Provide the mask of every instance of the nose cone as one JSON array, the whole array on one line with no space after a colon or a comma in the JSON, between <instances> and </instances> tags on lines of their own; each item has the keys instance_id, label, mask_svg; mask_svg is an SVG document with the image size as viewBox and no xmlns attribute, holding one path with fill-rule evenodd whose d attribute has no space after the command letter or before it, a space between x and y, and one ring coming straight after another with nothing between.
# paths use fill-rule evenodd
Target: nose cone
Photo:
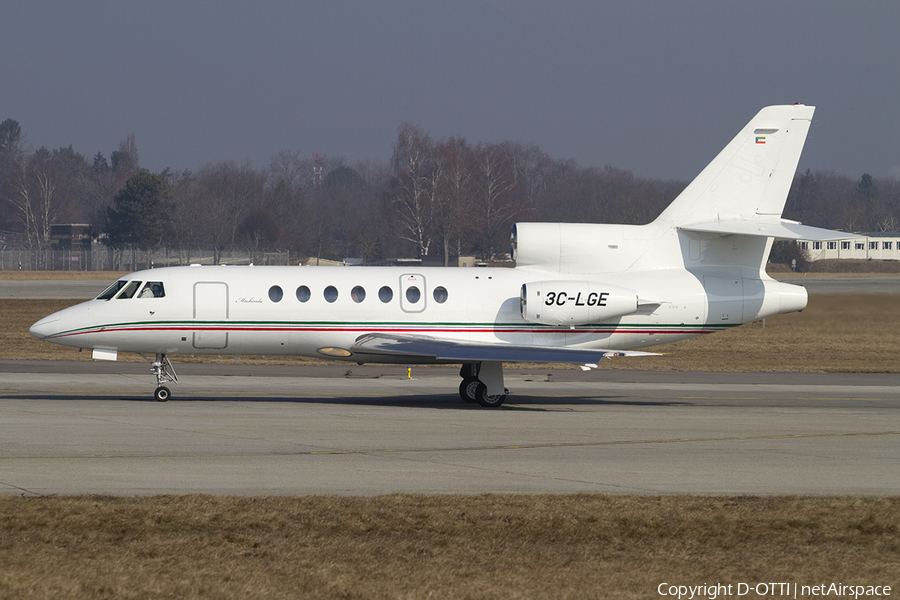
<instances>
[{"instance_id":1,"label":"nose cone","mask_svg":"<svg viewBox=\"0 0 900 600\"><path fill-rule=\"evenodd\" d=\"M33 336L39 339L43 339L56 333L59 331L60 318L54 314L44 318L33 324L29 329L29 333Z\"/></svg>"}]
</instances>

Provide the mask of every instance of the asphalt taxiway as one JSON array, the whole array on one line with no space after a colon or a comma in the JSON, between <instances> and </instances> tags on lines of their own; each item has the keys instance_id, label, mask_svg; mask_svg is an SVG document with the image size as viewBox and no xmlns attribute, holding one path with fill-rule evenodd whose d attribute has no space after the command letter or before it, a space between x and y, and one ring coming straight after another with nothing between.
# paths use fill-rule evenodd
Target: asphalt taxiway
<instances>
[{"instance_id":1,"label":"asphalt taxiway","mask_svg":"<svg viewBox=\"0 0 900 600\"><path fill-rule=\"evenodd\" d=\"M459 381L455 369L415 367L409 380L406 369L392 366L260 367L241 365L178 365L181 380L170 403L154 402L152 380L146 365L135 363L0 361L0 493L21 495L90 494L137 495L199 493L226 495L370 495L390 493L555 493L896 495L900 488L900 375L679 373L556 370L544 368L506 371L511 398L498 410L463 403L455 392Z\"/></svg>"}]
</instances>

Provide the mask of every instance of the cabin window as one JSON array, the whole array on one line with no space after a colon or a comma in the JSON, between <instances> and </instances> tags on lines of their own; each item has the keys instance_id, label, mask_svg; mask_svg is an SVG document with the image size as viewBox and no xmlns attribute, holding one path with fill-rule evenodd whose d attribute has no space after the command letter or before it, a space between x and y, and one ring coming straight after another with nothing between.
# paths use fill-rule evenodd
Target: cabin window
<instances>
[{"instance_id":1,"label":"cabin window","mask_svg":"<svg viewBox=\"0 0 900 600\"><path fill-rule=\"evenodd\" d=\"M806 241L803 241L799 242L800 247L805 250L809 248L808 247L809 243Z\"/></svg>"},{"instance_id":2,"label":"cabin window","mask_svg":"<svg viewBox=\"0 0 900 600\"><path fill-rule=\"evenodd\" d=\"M820 241L814 241L813 244L813 249L816 250L821 250L822 248L822 242Z\"/></svg>"},{"instance_id":3,"label":"cabin window","mask_svg":"<svg viewBox=\"0 0 900 600\"><path fill-rule=\"evenodd\" d=\"M119 280L114 283L96 298L98 300L108 300L114 297L127 283L127 282L123 280Z\"/></svg>"},{"instance_id":4,"label":"cabin window","mask_svg":"<svg viewBox=\"0 0 900 600\"><path fill-rule=\"evenodd\" d=\"M361 286L354 286L351 291L351 297L353 301L357 303L361 303L365 299L366 295L365 289Z\"/></svg>"},{"instance_id":5,"label":"cabin window","mask_svg":"<svg viewBox=\"0 0 900 600\"><path fill-rule=\"evenodd\" d=\"M446 288L439 286L434 289L433 294L434 299L437 303L441 304L447 301L448 295Z\"/></svg>"},{"instance_id":6,"label":"cabin window","mask_svg":"<svg viewBox=\"0 0 900 600\"><path fill-rule=\"evenodd\" d=\"M325 288L324 293L325 300L330 303L332 303L336 301L338 297L338 293L337 289L333 286L329 286Z\"/></svg>"},{"instance_id":7,"label":"cabin window","mask_svg":"<svg viewBox=\"0 0 900 600\"><path fill-rule=\"evenodd\" d=\"M139 288L142 282L140 281L130 281L122 292L118 295L117 299L129 299L133 297Z\"/></svg>"},{"instance_id":8,"label":"cabin window","mask_svg":"<svg viewBox=\"0 0 900 600\"><path fill-rule=\"evenodd\" d=\"M276 303L281 301L283 297L283 289L279 286L275 285L269 288L268 295L270 300Z\"/></svg>"},{"instance_id":9,"label":"cabin window","mask_svg":"<svg viewBox=\"0 0 900 600\"><path fill-rule=\"evenodd\" d=\"M883 242L883 246L882 246L884 250L891 250L892 248L893 243L891 242Z\"/></svg>"},{"instance_id":10,"label":"cabin window","mask_svg":"<svg viewBox=\"0 0 900 600\"><path fill-rule=\"evenodd\" d=\"M311 298L311 294L310 290L307 286L303 285L298 287L296 291L296 296L298 300L302 303L306 302Z\"/></svg>"},{"instance_id":11,"label":"cabin window","mask_svg":"<svg viewBox=\"0 0 900 600\"><path fill-rule=\"evenodd\" d=\"M878 242L869 242L869 249L872 250L877 250L878 246Z\"/></svg>"},{"instance_id":12,"label":"cabin window","mask_svg":"<svg viewBox=\"0 0 900 600\"><path fill-rule=\"evenodd\" d=\"M389 303L393 297L393 293L392 289L388 286L384 286L379 289L378 295L380 300L384 303Z\"/></svg>"},{"instance_id":13,"label":"cabin window","mask_svg":"<svg viewBox=\"0 0 900 600\"><path fill-rule=\"evenodd\" d=\"M832 242L827 242L827 249L830 250L835 250L836 248L836 242Z\"/></svg>"},{"instance_id":14,"label":"cabin window","mask_svg":"<svg viewBox=\"0 0 900 600\"><path fill-rule=\"evenodd\" d=\"M421 297L421 293L418 287L414 286L409 286L406 291L406 298L409 303L414 304L418 302Z\"/></svg>"},{"instance_id":15,"label":"cabin window","mask_svg":"<svg viewBox=\"0 0 900 600\"><path fill-rule=\"evenodd\" d=\"M164 286L162 282L156 281L148 281L144 286L138 296L138 298L156 298L165 297Z\"/></svg>"},{"instance_id":16,"label":"cabin window","mask_svg":"<svg viewBox=\"0 0 900 600\"><path fill-rule=\"evenodd\" d=\"M858 243L855 243L855 249L858 250L864 250L865 248L865 244L860 242L856 242Z\"/></svg>"},{"instance_id":17,"label":"cabin window","mask_svg":"<svg viewBox=\"0 0 900 600\"><path fill-rule=\"evenodd\" d=\"M842 241L844 242L841 242L841 249L844 250L849 250L851 247L851 242L846 241Z\"/></svg>"}]
</instances>

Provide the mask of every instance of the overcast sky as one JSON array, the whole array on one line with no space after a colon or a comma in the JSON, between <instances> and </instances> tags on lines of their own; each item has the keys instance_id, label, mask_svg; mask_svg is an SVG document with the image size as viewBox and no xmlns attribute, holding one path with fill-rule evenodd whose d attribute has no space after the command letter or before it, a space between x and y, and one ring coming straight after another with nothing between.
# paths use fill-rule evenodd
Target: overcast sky
<instances>
[{"instance_id":1,"label":"overcast sky","mask_svg":"<svg viewBox=\"0 0 900 600\"><path fill-rule=\"evenodd\" d=\"M17 119L31 148L71 146L89 157L99 151L108 156L130 132L135 134L142 167L188 169L228 159L264 166L282 149L387 162L400 124L414 122L436 138L462 136L473 143L511 140L536 145L556 159L571 158L583 166L614 166L644 176L690 180L763 105L800 102L818 106L800 169L829 169L848 175L900 176L900 1L789 1L721 2L558 0L264 0L252 1L138 0L8 0L0 7L0 119Z\"/></svg>"}]
</instances>

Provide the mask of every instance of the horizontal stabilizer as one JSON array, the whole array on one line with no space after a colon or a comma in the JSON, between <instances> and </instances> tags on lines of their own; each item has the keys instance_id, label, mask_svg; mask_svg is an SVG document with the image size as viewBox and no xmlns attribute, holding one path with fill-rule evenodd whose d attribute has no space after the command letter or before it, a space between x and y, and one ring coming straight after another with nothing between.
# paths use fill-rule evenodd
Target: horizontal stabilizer
<instances>
[{"instance_id":1,"label":"horizontal stabilizer","mask_svg":"<svg viewBox=\"0 0 900 600\"><path fill-rule=\"evenodd\" d=\"M855 234L803 225L797 222L784 219L776 220L758 220L736 219L734 220L719 220L678 226L680 230L723 235L746 235L777 238L778 239L821 241L843 240L864 237Z\"/></svg>"},{"instance_id":2,"label":"horizontal stabilizer","mask_svg":"<svg viewBox=\"0 0 900 600\"><path fill-rule=\"evenodd\" d=\"M513 362L570 363L577 364L596 363L605 356L650 356L655 354L646 352L597 349L593 350L538 346L520 346L508 344L459 342L421 336L392 335L387 334L370 334L359 337L350 350L356 355L363 354L415 358L427 358L439 361L468 363L486 361Z\"/></svg>"}]
</instances>

